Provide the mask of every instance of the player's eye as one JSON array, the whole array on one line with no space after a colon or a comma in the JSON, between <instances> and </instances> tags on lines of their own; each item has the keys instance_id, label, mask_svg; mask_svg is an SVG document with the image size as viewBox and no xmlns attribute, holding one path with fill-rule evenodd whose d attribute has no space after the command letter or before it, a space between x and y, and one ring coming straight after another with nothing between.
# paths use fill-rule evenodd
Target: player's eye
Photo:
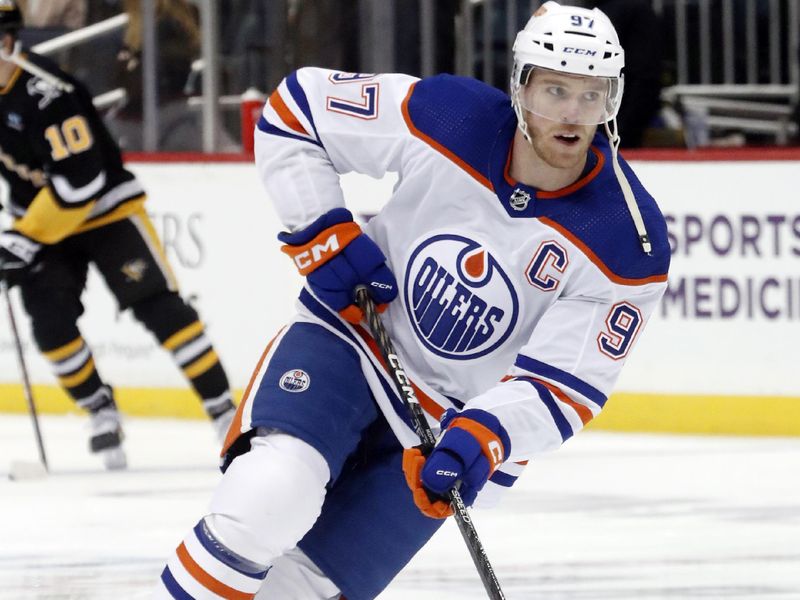
<instances>
[{"instance_id":1,"label":"player's eye","mask_svg":"<svg viewBox=\"0 0 800 600\"><path fill-rule=\"evenodd\" d=\"M602 98L600 92L594 91L588 91L583 93L583 98L585 102L596 103Z\"/></svg>"},{"instance_id":2,"label":"player's eye","mask_svg":"<svg viewBox=\"0 0 800 600\"><path fill-rule=\"evenodd\" d=\"M548 94L558 98L562 98L567 95L567 91L564 87L560 86L555 86L553 85L546 88Z\"/></svg>"}]
</instances>

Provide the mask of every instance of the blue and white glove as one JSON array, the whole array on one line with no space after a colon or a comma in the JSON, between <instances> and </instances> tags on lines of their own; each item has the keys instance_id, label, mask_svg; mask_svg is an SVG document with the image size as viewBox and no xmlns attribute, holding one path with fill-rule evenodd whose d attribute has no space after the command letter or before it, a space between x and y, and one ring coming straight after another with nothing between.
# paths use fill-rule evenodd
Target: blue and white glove
<instances>
[{"instance_id":1,"label":"blue and white glove","mask_svg":"<svg viewBox=\"0 0 800 600\"><path fill-rule=\"evenodd\" d=\"M380 313L397 295L397 284L394 276L386 264L386 258L380 249L361 229L353 220L351 212L344 208L336 208L324 214L304 229L293 233L281 232L277 238L285 244L280 249L292 258L301 275L306 276L310 287L319 299L351 323L359 323L363 317L363 312L355 303L355 288L365 284Z\"/></svg>"},{"instance_id":2,"label":"blue and white glove","mask_svg":"<svg viewBox=\"0 0 800 600\"><path fill-rule=\"evenodd\" d=\"M32 264L42 245L14 230L7 230L0 233L0 280L6 280L11 286L20 274Z\"/></svg>"},{"instance_id":3,"label":"blue and white glove","mask_svg":"<svg viewBox=\"0 0 800 600\"><path fill-rule=\"evenodd\" d=\"M470 506L489 478L510 454L511 446L508 434L497 418L489 412L478 409L468 409L460 413L450 408L442 417L441 424L444 434L428 457L424 456L419 448L405 449L403 459L403 468L407 483L412 492L415 504L426 515L433 518L445 518L453 514L447 495L450 490L457 487L466 506Z\"/></svg>"}]
</instances>

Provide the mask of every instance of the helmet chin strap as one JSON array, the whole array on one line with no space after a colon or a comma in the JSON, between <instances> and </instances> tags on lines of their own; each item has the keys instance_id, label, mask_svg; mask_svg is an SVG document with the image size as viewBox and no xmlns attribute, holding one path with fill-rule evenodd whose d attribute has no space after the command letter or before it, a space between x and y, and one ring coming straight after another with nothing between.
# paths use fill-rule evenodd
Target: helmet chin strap
<instances>
[{"instance_id":1,"label":"helmet chin strap","mask_svg":"<svg viewBox=\"0 0 800 600\"><path fill-rule=\"evenodd\" d=\"M0 59L15 64L32 75L39 78L55 88L68 93L72 92L74 88L71 84L60 79L54 75L32 63L26 59L21 55L21 42L17 40L11 53L6 52L5 48L0 47Z\"/></svg>"},{"instance_id":2,"label":"helmet chin strap","mask_svg":"<svg viewBox=\"0 0 800 600\"><path fill-rule=\"evenodd\" d=\"M517 124L518 128L522 133L525 140L532 146L532 139L528 131L528 127L524 117L524 110L522 107L518 96L520 87L513 86L512 89L512 106L515 112L517 119Z\"/></svg>"},{"instance_id":3,"label":"helmet chin strap","mask_svg":"<svg viewBox=\"0 0 800 600\"><path fill-rule=\"evenodd\" d=\"M652 247L641 213L637 204L631 187L619 163L618 156L618 149L620 142L620 138L618 134L616 116L604 124L605 131L609 139L611 148L613 170L620 186L630 214L634 222L639 238L640 243L644 252L650 256Z\"/></svg>"},{"instance_id":4,"label":"helmet chin strap","mask_svg":"<svg viewBox=\"0 0 800 600\"><path fill-rule=\"evenodd\" d=\"M623 194L629 212L634 222L641 246L644 252L649 255L652 253L652 246L640 211L629 183L619 163L618 152L620 141L616 117L615 115L611 120L604 122L604 128L610 142L613 169ZM526 141L532 145L532 141L518 96L519 87L514 86L512 93L512 106L517 117L517 125Z\"/></svg>"}]
</instances>

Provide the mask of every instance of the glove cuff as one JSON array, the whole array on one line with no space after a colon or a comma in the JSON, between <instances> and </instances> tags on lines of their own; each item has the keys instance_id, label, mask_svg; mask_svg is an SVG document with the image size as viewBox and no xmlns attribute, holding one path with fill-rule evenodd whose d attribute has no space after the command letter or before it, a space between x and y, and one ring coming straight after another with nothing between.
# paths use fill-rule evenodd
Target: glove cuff
<instances>
[{"instance_id":1,"label":"glove cuff","mask_svg":"<svg viewBox=\"0 0 800 600\"><path fill-rule=\"evenodd\" d=\"M41 247L40 243L36 242L23 234L14 230L7 230L0 233L0 246L9 252L16 256L26 264L31 264Z\"/></svg>"},{"instance_id":2,"label":"glove cuff","mask_svg":"<svg viewBox=\"0 0 800 600\"><path fill-rule=\"evenodd\" d=\"M486 411L478 409L469 409L455 415L446 415L443 422L447 429L456 427L466 431L474 437L479 444L483 455L487 458L490 466L490 472L493 473L506 459L510 455L511 447L510 439L505 429L499 421L497 417Z\"/></svg>"},{"instance_id":3,"label":"glove cuff","mask_svg":"<svg viewBox=\"0 0 800 600\"><path fill-rule=\"evenodd\" d=\"M287 245L299 246L309 243L321 233L332 226L353 221L352 213L343 207L333 209L322 215L305 228L295 232L280 232L277 239Z\"/></svg>"},{"instance_id":4,"label":"glove cuff","mask_svg":"<svg viewBox=\"0 0 800 600\"><path fill-rule=\"evenodd\" d=\"M307 243L300 245L283 245L280 250L291 257L302 276L306 276L341 252L345 247L362 233L360 227L355 223L351 221L328 227Z\"/></svg>"}]
</instances>

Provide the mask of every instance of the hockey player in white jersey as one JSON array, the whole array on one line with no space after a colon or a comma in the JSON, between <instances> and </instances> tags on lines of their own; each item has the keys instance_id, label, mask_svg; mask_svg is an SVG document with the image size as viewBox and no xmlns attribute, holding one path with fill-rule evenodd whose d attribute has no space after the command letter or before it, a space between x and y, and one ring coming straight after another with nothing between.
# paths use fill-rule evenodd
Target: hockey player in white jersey
<instances>
[{"instance_id":1,"label":"hockey player in white jersey","mask_svg":"<svg viewBox=\"0 0 800 600\"><path fill-rule=\"evenodd\" d=\"M405 75L352 74L307 67L289 75L269 98L255 132L258 173L287 230L279 234L283 249L307 278L299 298L297 315L268 344L248 386L223 450L224 475L212 498L210 510L180 544L160 576L156 598L369 599L378 595L451 513L444 494L457 484L466 503L490 504L520 476L525 460L558 448L601 411L625 361L665 289L670 258L665 223L657 205L617 153L616 115L622 96L624 55L613 27L603 12L545 3L517 35L510 97L476 80L446 75L419 80ZM413 447L419 443L353 299L356 286L365 285L384 310L383 319L430 422L442 434L428 457ZM360 228L346 208L338 177L350 170L380 178L390 171L400 176L390 199L380 213Z\"/></svg>"}]
</instances>

